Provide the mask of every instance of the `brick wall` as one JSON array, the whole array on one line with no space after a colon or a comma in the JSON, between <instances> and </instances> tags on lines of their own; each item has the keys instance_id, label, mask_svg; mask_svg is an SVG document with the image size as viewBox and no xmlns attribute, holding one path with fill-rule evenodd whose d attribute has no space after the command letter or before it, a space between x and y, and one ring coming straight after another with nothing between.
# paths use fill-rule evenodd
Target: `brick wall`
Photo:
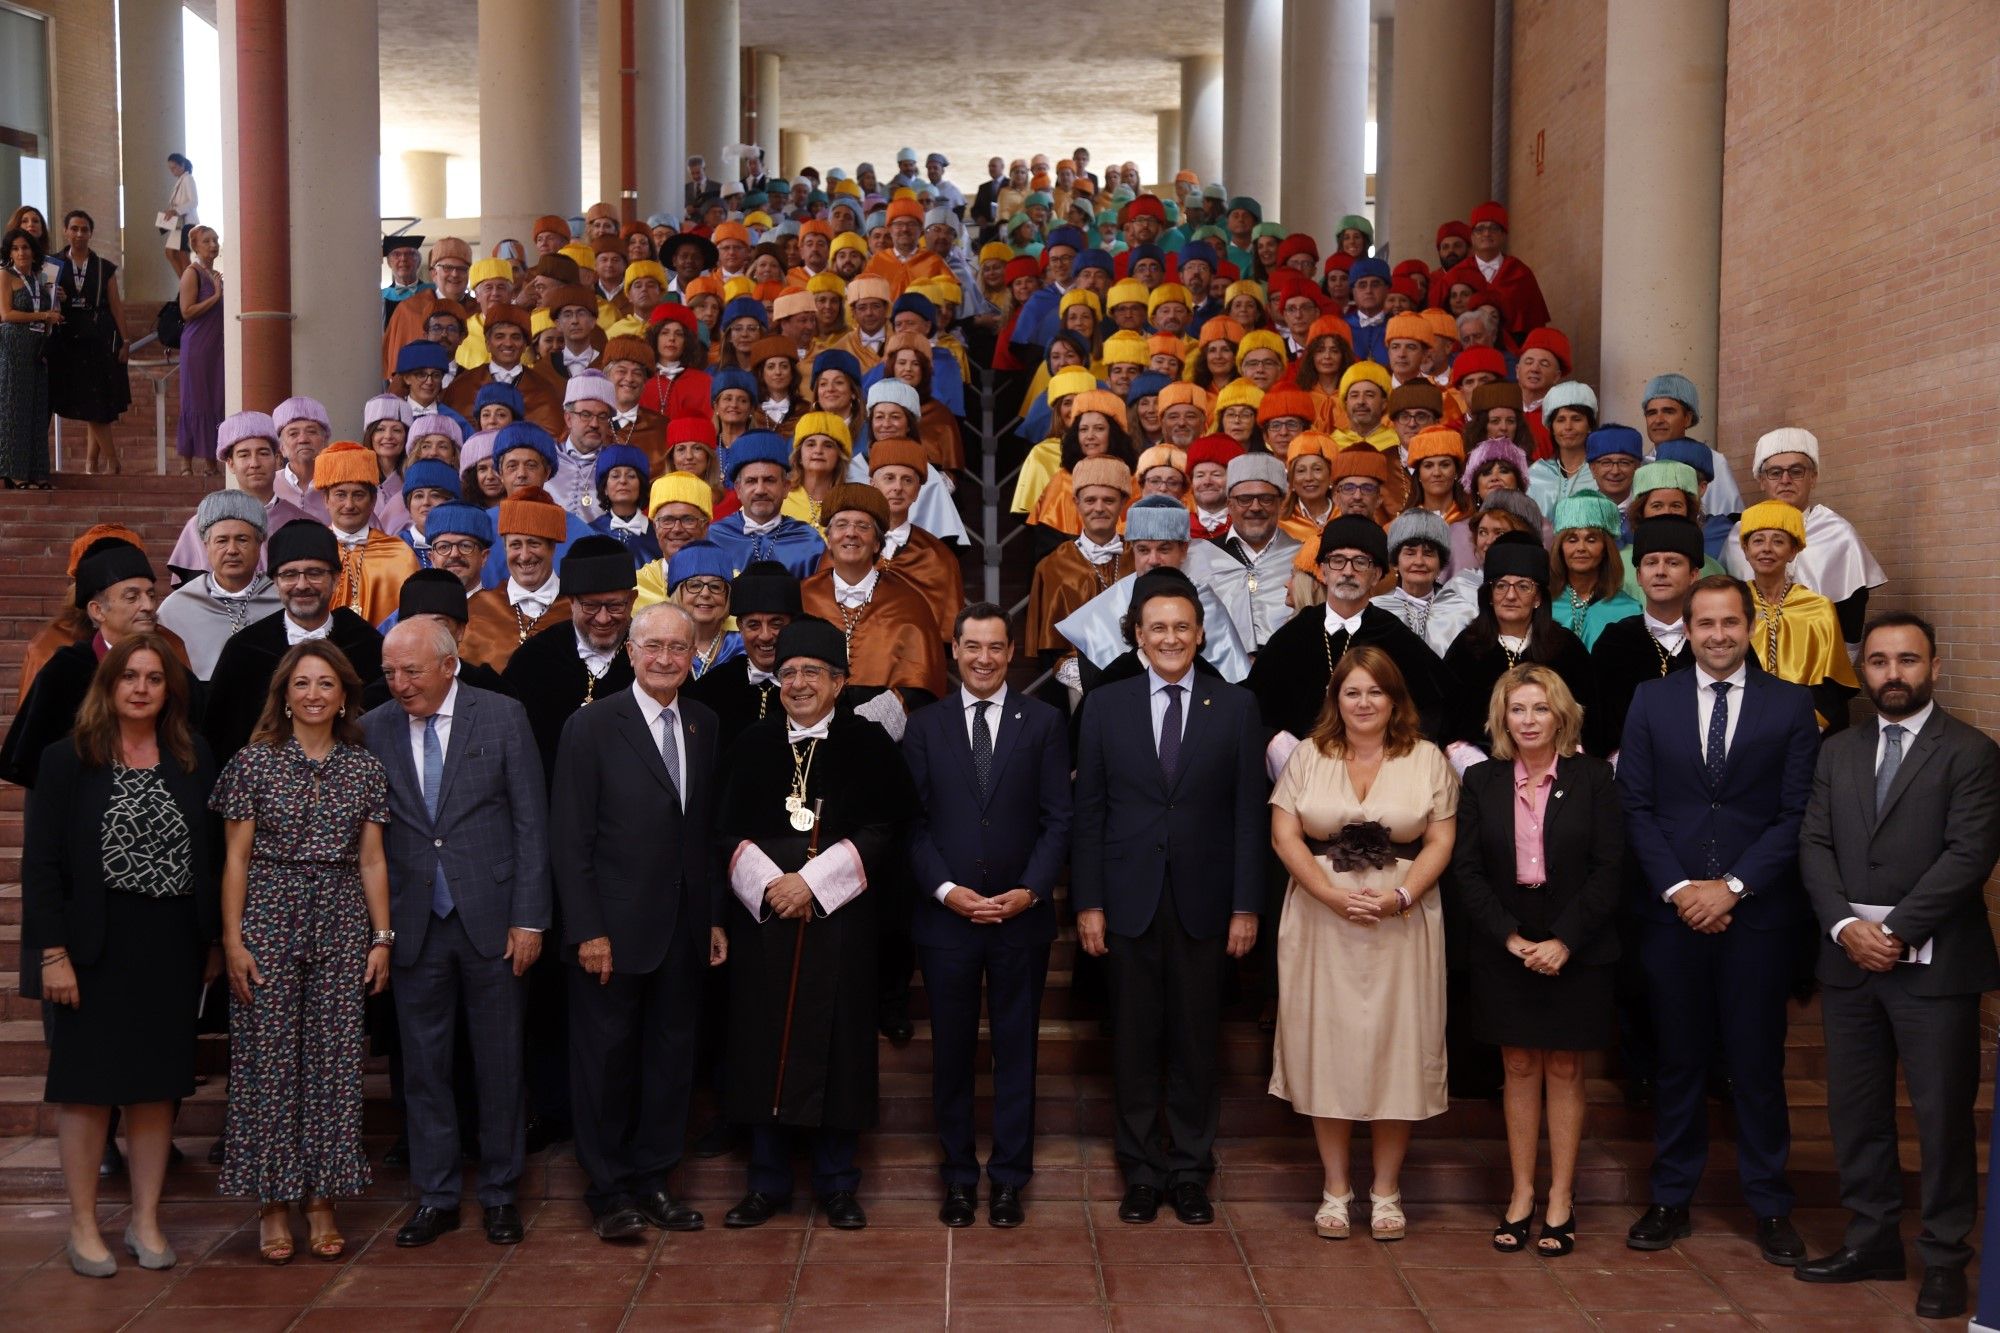
<instances>
[{"instance_id":1,"label":"brick wall","mask_svg":"<svg viewBox=\"0 0 2000 1333\"><path fill-rule=\"evenodd\" d=\"M1512 21L1511 146L1509 177L1510 249L1536 272L1556 326L1570 337L1579 379L1596 384L1599 341L1599 276L1602 252L1605 0L1514 0Z\"/></svg>"},{"instance_id":2,"label":"brick wall","mask_svg":"<svg viewBox=\"0 0 2000 1333\"><path fill-rule=\"evenodd\" d=\"M49 15L53 64L51 81L55 146L50 193L52 227L59 229L62 212L82 207L98 221L99 249L115 250L118 235L120 150L117 111L116 49L113 0L12 0L18 7Z\"/></svg>"},{"instance_id":3,"label":"brick wall","mask_svg":"<svg viewBox=\"0 0 2000 1333\"><path fill-rule=\"evenodd\" d=\"M2000 727L2000 566L1993 558L1994 515L2000 511L2000 345L1990 325L2000 306L2000 209L2000 8L1986 0L1934 0L1914 24L1912 8L1888 0L1734 0L1730 25L1721 305L1720 432L1736 456L1747 457L1757 435L1779 424L1805 425L1819 437L1824 457L1819 497L1855 522L1891 579L1872 605L1913 609L1938 623L1945 662L1941 703L1991 732ZM2000 925L2000 883L1988 882L1988 906Z\"/></svg>"}]
</instances>

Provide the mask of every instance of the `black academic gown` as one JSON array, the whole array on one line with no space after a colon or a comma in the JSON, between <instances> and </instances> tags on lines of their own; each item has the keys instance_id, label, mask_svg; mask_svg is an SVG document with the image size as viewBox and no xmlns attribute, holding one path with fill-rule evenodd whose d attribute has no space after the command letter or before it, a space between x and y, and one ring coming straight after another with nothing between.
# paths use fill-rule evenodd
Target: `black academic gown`
<instances>
[{"instance_id":1,"label":"black academic gown","mask_svg":"<svg viewBox=\"0 0 2000 1333\"><path fill-rule=\"evenodd\" d=\"M1596 692L1594 706L1585 711L1585 746L1590 752L1607 758L1618 750L1631 701L1640 683L1693 667L1694 657L1685 636L1677 652L1663 662L1660 647L1646 628L1643 616L1631 616L1604 627L1590 653Z\"/></svg>"},{"instance_id":2,"label":"black academic gown","mask_svg":"<svg viewBox=\"0 0 2000 1333\"><path fill-rule=\"evenodd\" d=\"M777 1124L857 1132L873 1126L877 1108L877 923L884 883L895 882L887 867L900 848L903 815L917 799L899 747L875 723L836 713L813 758L805 800L825 800L819 835L822 850L849 839L865 865L870 886L829 916L815 909L809 925L772 916L759 922L732 893L725 909L730 958L729 1053L722 1111L732 1122L746 1125ZM742 841L754 842L783 872L803 867L811 835L791 828L784 800L792 788L794 761L782 712L744 731L723 784L717 839L727 858ZM772 1101L796 940L806 929L781 1105L774 1121Z\"/></svg>"},{"instance_id":3,"label":"black academic gown","mask_svg":"<svg viewBox=\"0 0 2000 1333\"><path fill-rule=\"evenodd\" d=\"M1448 717L1449 738L1489 750L1492 742L1486 730L1492 690L1510 666L1505 650L1495 641L1478 642L1470 627L1455 638L1442 660L1457 685ZM1546 628L1552 646L1545 652L1536 652L1532 646L1519 660L1548 666L1558 674L1588 718L1595 704L1596 688L1590 653L1573 632L1553 623ZM1591 753L1601 753L1587 743Z\"/></svg>"},{"instance_id":4,"label":"black academic gown","mask_svg":"<svg viewBox=\"0 0 2000 1333\"><path fill-rule=\"evenodd\" d=\"M751 684L748 677L749 661L748 656L738 656L713 667L699 678L688 682L683 691L689 697L703 703L718 715L720 729L719 736L725 768L730 760L734 744L750 726L764 718L783 716L775 679L760 686Z\"/></svg>"},{"instance_id":5,"label":"black academic gown","mask_svg":"<svg viewBox=\"0 0 2000 1333\"><path fill-rule=\"evenodd\" d=\"M500 694L508 694L502 676L488 665L460 660L457 680L462 684Z\"/></svg>"},{"instance_id":6,"label":"black academic gown","mask_svg":"<svg viewBox=\"0 0 2000 1333\"><path fill-rule=\"evenodd\" d=\"M47 747L69 735L99 665L92 639L87 637L56 650L36 675L25 697L18 702L17 713L0 747L0 779L28 788L34 787L41 757Z\"/></svg>"},{"instance_id":7,"label":"black academic gown","mask_svg":"<svg viewBox=\"0 0 2000 1333\"><path fill-rule=\"evenodd\" d=\"M529 718L547 778L553 778L557 748L565 722L585 704L631 686L635 676L627 653L621 644L602 679L593 679L578 654L575 627L566 620L534 634L513 653L503 674L501 690L521 702Z\"/></svg>"},{"instance_id":8,"label":"black academic gown","mask_svg":"<svg viewBox=\"0 0 2000 1333\"><path fill-rule=\"evenodd\" d=\"M285 613L281 610L250 624L227 640L208 682L202 729L220 769L248 742L262 711L273 672L290 647L285 633ZM345 654L363 683L362 711L389 699L381 669L382 636L362 617L342 606L331 612L332 627L327 639Z\"/></svg>"},{"instance_id":9,"label":"black academic gown","mask_svg":"<svg viewBox=\"0 0 2000 1333\"><path fill-rule=\"evenodd\" d=\"M1326 633L1323 610L1316 608L1290 619L1274 633L1258 653L1245 684L1257 697L1264 725L1273 731L1286 731L1303 740L1319 718L1331 672L1329 653L1333 647ZM1364 609L1352 646L1371 644L1385 651L1401 671L1419 715L1424 736L1440 746L1450 740L1450 702L1459 687L1435 653L1395 615L1371 604Z\"/></svg>"}]
</instances>

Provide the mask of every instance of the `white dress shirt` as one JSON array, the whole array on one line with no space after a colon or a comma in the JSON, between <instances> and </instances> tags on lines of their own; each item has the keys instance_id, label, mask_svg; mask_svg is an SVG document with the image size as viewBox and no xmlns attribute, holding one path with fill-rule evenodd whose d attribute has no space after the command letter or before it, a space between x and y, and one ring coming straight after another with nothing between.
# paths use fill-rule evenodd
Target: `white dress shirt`
<instances>
[{"instance_id":1,"label":"white dress shirt","mask_svg":"<svg viewBox=\"0 0 2000 1333\"><path fill-rule=\"evenodd\" d=\"M972 694L969 689L962 687L959 693L963 724L969 745L973 743L974 726L978 715L977 706L981 703L989 703L993 707L985 714L990 740L997 740L1000 718L1005 706L1008 690L1004 680L997 692L989 698L982 699ZM942 904L956 885L947 879L934 889L934 897Z\"/></svg>"},{"instance_id":2,"label":"white dress shirt","mask_svg":"<svg viewBox=\"0 0 2000 1333\"><path fill-rule=\"evenodd\" d=\"M286 611L282 622L286 635L288 646L295 646L304 641L326 639L330 636L332 625L332 618L330 613L318 628L310 630L300 627Z\"/></svg>"},{"instance_id":3,"label":"white dress shirt","mask_svg":"<svg viewBox=\"0 0 2000 1333\"><path fill-rule=\"evenodd\" d=\"M1725 756L1733 743L1742 711L1748 671L1746 658L1729 677L1714 678L1703 665L1697 664L1695 671L1698 730L1697 743L1701 754L1706 755L1708 731L1716 700L1713 685L1725 680L1733 687L1728 692L1724 745ZM1724 874L1721 879L1739 899L1746 893L1746 886L1734 874ZM1691 882L1684 879L1669 887L1661 896L1670 903L1676 893ZM1650 630L1657 623L1648 618Z\"/></svg>"},{"instance_id":4,"label":"white dress shirt","mask_svg":"<svg viewBox=\"0 0 2000 1333\"><path fill-rule=\"evenodd\" d=\"M1504 262L1505 255L1496 256L1491 262L1474 255L1475 264L1485 280L1491 283Z\"/></svg>"},{"instance_id":5,"label":"white dress shirt","mask_svg":"<svg viewBox=\"0 0 2000 1333\"><path fill-rule=\"evenodd\" d=\"M743 529L746 535L755 536L769 534L777 530L785 517L782 512L765 521L759 522L750 520L746 511L739 511L743 518Z\"/></svg>"},{"instance_id":6,"label":"white dress shirt","mask_svg":"<svg viewBox=\"0 0 2000 1333\"><path fill-rule=\"evenodd\" d=\"M895 553L908 546L911 539L911 523L906 519L901 525L891 529L884 537L881 561L891 560Z\"/></svg>"},{"instance_id":7,"label":"white dress shirt","mask_svg":"<svg viewBox=\"0 0 2000 1333\"><path fill-rule=\"evenodd\" d=\"M1684 623L1678 620L1670 624L1655 619L1648 613L1642 613L1643 625L1647 632L1669 657L1676 655L1687 639ZM1703 736L1704 748L1706 743L1706 734L1704 729Z\"/></svg>"},{"instance_id":8,"label":"white dress shirt","mask_svg":"<svg viewBox=\"0 0 2000 1333\"><path fill-rule=\"evenodd\" d=\"M644 514L636 513L629 518L622 518L613 513L609 517L609 527L613 530L642 536L650 530L651 526Z\"/></svg>"},{"instance_id":9,"label":"white dress shirt","mask_svg":"<svg viewBox=\"0 0 2000 1333\"><path fill-rule=\"evenodd\" d=\"M687 799L687 747L685 741L685 730L676 705L663 705L635 682L631 689L645 721L649 735L656 751L661 750L661 739L665 728L673 728L675 751L680 760L680 772L675 775L675 788L684 811Z\"/></svg>"},{"instance_id":10,"label":"white dress shirt","mask_svg":"<svg viewBox=\"0 0 2000 1333\"><path fill-rule=\"evenodd\" d=\"M1892 724L1901 726L1905 732L1902 742L1902 762L1907 762L1911 746L1921 733L1935 709L1934 703L1927 703L1924 707L1908 717L1898 719L1876 718L1877 740L1871 774L1879 772L1886 750L1884 735L1887 727ZM1842 933L1848 925L1861 920L1858 916L1850 915L1839 920L1828 933L1837 945ZM1891 933L1885 923L1880 926L1885 935Z\"/></svg>"},{"instance_id":11,"label":"white dress shirt","mask_svg":"<svg viewBox=\"0 0 2000 1333\"><path fill-rule=\"evenodd\" d=\"M1169 697L1166 690L1169 683L1150 664L1147 669L1151 724L1155 749L1159 747ZM1181 731L1184 739L1187 720L1192 701L1193 673L1191 669L1174 683L1182 689L1181 700L1182 708Z\"/></svg>"},{"instance_id":12,"label":"white dress shirt","mask_svg":"<svg viewBox=\"0 0 2000 1333\"><path fill-rule=\"evenodd\" d=\"M507 585L507 595L510 605L533 618L544 614L560 596L559 577L552 576L538 589L527 589L510 575Z\"/></svg>"},{"instance_id":13,"label":"white dress shirt","mask_svg":"<svg viewBox=\"0 0 2000 1333\"><path fill-rule=\"evenodd\" d=\"M1077 547L1089 562L1094 565L1117 558L1123 552L1123 538L1114 535L1110 541L1101 545L1093 541L1085 535L1080 534L1074 539Z\"/></svg>"},{"instance_id":14,"label":"white dress shirt","mask_svg":"<svg viewBox=\"0 0 2000 1333\"><path fill-rule=\"evenodd\" d=\"M1324 626L1326 634L1331 636L1345 629L1351 638L1359 632L1362 620L1362 613L1358 612L1350 617L1341 617L1331 603L1327 603L1324 612Z\"/></svg>"},{"instance_id":15,"label":"white dress shirt","mask_svg":"<svg viewBox=\"0 0 2000 1333\"><path fill-rule=\"evenodd\" d=\"M787 729L788 741L795 744L810 739L827 739L832 712L830 712L815 723L802 727L787 715Z\"/></svg>"},{"instance_id":16,"label":"white dress shirt","mask_svg":"<svg viewBox=\"0 0 2000 1333\"><path fill-rule=\"evenodd\" d=\"M833 573L833 589L837 605L851 609L866 606L871 598L879 580L880 567L872 567L859 583L850 584L843 580L837 571Z\"/></svg>"},{"instance_id":17,"label":"white dress shirt","mask_svg":"<svg viewBox=\"0 0 2000 1333\"><path fill-rule=\"evenodd\" d=\"M448 753L448 745L459 682L454 678L444 699L434 715L437 720L435 728L441 755ZM411 715L408 719L412 756L421 787L424 770L424 736L427 718ZM433 798L433 793L420 790L420 795L427 801Z\"/></svg>"},{"instance_id":18,"label":"white dress shirt","mask_svg":"<svg viewBox=\"0 0 2000 1333\"><path fill-rule=\"evenodd\" d=\"M370 529L365 527L357 532L348 532L330 524L330 529L339 544L344 547L364 546L367 542L370 534Z\"/></svg>"},{"instance_id":19,"label":"white dress shirt","mask_svg":"<svg viewBox=\"0 0 2000 1333\"><path fill-rule=\"evenodd\" d=\"M581 352L573 352L566 347L560 351L565 365L571 372L591 367L597 360L600 353L593 347L587 347Z\"/></svg>"},{"instance_id":20,"label":"white dress shirt","mask_svg":"<svg viewBox=\"0 0 2000 1333\"><path fill-rule=\"evenodd\" d=\"M517 363L512 367L503 367L494 362L489 361L488 366L489 381L512 386L526 370L525 363Z\"/></svg>"},{"instance_id":21,"label":"white dress shirt","mask_svg":"<svg viewBox=\"0 0 2000 1333\"><path fill-rule=\"evenodd\" d=\"M594 647L583 633L578 631L576 635L578 657L584 664L587 670L594 679L602 679L620 650L619 645L607 650L600 650Z\"/></svg>"}]
</instances>

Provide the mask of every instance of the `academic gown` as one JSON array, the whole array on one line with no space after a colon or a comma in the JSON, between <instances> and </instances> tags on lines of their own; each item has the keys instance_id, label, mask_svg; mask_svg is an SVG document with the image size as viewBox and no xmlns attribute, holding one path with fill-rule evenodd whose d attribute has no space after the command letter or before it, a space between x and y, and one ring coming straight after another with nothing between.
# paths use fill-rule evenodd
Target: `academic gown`
<instances>
[{"instance_id":1,"label":"academic gown","mask_svg":"<svg viewBox=\"0 0 2000 1333\"><path fill-rule=\"evenodd\" d=\"M209 569L206 553L197 530L194 515L189 516L168 558L169 571L176 585L182 587ZM266 538L291 521L310 518L306 511L273 493L272 499L266 503ZM267 566L264 546L260 544L257 572L266 572Z\"/></svg>"},{"instance_id":2,"label":"academic gown","mask_svg":"<svg viewBox=\"0 0 2000 1333\"><path fill-rule=\"evenodd\" d=\"M656 478L671 470L670 449L666 442L666 417L641 405L630 425L620 427L614 418L609 444L624 445L638 449L648 457L651 477Z\"/></svg>"},{"instance_id":3,"label":"academic gown","mask_svg":"<svg viewBox=\"0 0 2000 1333\"><path fill-rule=\"evenodd\" d=\"M283 610L253 622L226 642L210 676L202 729L220 766L248 742L263 708L268 687L280 659L289 651ZM362 710L389 699L381 669L382 637L372 625L343 606L332 610L328 639L346 655L363 683Z\"/></svg>"},{"instance_id":4,"label":"academic gown","mask_svg":"<svg viewBox=\"0 0 2000 1333\"><path fill-rule=\"evenodd\" d=\"M754 536L746 533L743 516L740 511L718 519L709 527L706 538L723 549L731 562L732 578L751 562L760 559L779 560L793 576L803 580L818 569L826 545L819 532L810 525L787 517L781 517L774 531Z\"/></svg>"},{"instance_id":5,"label":"academic gown","mask_svg":"<svg viewBox=\"0 0 2000 1333\"><path fill-rule=\"evenodd\" d=\"M460 645L461 659L482 664L504 674L516 652L537 634L554 627L573 628L571 605L568 598L560 595L540 616L530 620L509 602L506 587L482 589L468 600L468 626Z\"/></svg>"},{"instance_id":6,"label":"academic gown","mask_svg":"<svg viewBox=\"0 0 2000 1333\"><path fill-rule=\"evenodd\" d=\"M161 602L157 615L159 624L176 632L188 648L190 669L198 680L208 681L227 639L247 626L281 609L282 604L270 579L260 573L254 575L246 597L226 597L216 594L206 573L181 587Z\"/></svg>"},{"instance_id":7,"label":"academic gown","mask_svg":"<svg viewBox=\"0 0 2000 1333\"><path fill-rule=\"evenodd\" d=\"M965 603L965 576L956 551L937 537L913 523L908 538L885 563L890 568L904 576L924 594L943 640L949 641L957 615Z\"/></svg>"},{"instance_id":8,"label":"academic gown","mask_svg":"<svg viewBox=\"0 0 2000 1333\"><path fill-rule=\"evenodd\" d=\"M783 715L777 684L774 678L760 685L751 683L748 675L750 664L748 657L740 655L717 664L697 679L692 679L683 687L687 696L709 707L718 716L720 753L726 766L730 760L737 740L756 722Z\"/></svg>"},{"instance_id":9,"label":"academic gown","mask_svg":"<svg viewBox=\"0 0 2000 1333\"><path fill-rule=\"evenodd\" d=\"M878 578L870 600L848 634L849 678L852 685L895 688L912 702L912 690L926 696L925 702L941 698L947 690L943 633L937 625L923 590L892 566L877 565ZM846 624L834 593L834 575L830 567L804 580L799 590L805 615L821 617L837 627Z\"/></svg>"},{"instance_id":10,"label":"academic gown","mask_svg":"<svg viewBox=\"0 0 2000 1333\"><path fill-rule=\"evenodd\" d=\"M1606 759L1618 750L1631 701L1640 683L1693 667L1694 657L1685 637L1675 653L1667 657L1647 627L1643 614L1607 624L1590 651L1596 691L1595 706L1585 713L1585 749Z\"/></svg>"},{"instance_id":11,"label":"academic gown","mask_svg":"<svg viewBox=\"0 0 2000 1333\"><path fill-rule=\"evenodd\" d=\"M1464 282L1478 294L1491 290L1499 297L1504 328L1510 347L1518 348L1526 334L1550 323L1550 314L1535 275L1527 265L1512 255L1504 256L1492 280L1487 280L1479 269L1475 255L1470 254L1445 276L1445 292L1453 283Z\"/></svg>"},{"instance_id":12,"label":"academic gown","mask_svg":"<svg viewBox=\"0 0 2000 1333\"><path fill-rule=\"evenodd\" d=\"M353 546L340 542L341 571L332 594L333 605L350 610L375 626L398 610L401 586L420 566L410 545L382 530L371 527L364 543Z\"/></svg>"},{"instance_id":13,"label":"academic gown","mask_svg":"<svg viewBox=\"0 0 2000 1333\"><path fill-rule=\"evenodd\" d=\"M1511 665L1505 650L1496 642L1489 645L1476 644L1468 628L1452 644L1444 658L1444 666L1455 683L1449 719L1449 738L1489 750L1492 742L1485 729L1493 688ZM1555 647L1547 658L1522 656L1517 660L1547 665L1557 673L1588 717L1595 700L1594 676L1589 653L1576 635L1558 625L1551 628Z\"/></svg>"},{"instance_id":14,"label":"academic gown","mask_svg":"<svg viewBox=\"0 0 2000 1333\"><path fill-rule=\"evenodd\" d=\"M1138 575L1129 573L1056 624L1055 632L1079 651L1081 679L1086 690L1104 682L1116 663L1129 656L1138 671L1136 652L1125 642L1121 623L1129 608ZM1197 661L1231 684L1240 684L1249 673L1251 659L1236 635L1234 625L1211 589L1197 586L1203 610L1204 642Z\"/></svg>"},{"instance_id":15,"label":"academic gown","mask_svg":"<svg viewBox=\"0 0 2000 1333\"><path fill-rule=\"evenodd\" d=\"M1318 720L1331 672L1332 645L1325 631L1324 611L1315 610L1299 615L1277 629L1259 653L1244 684L1257 696L1264 726L1304 740ZM1359 630L1350 645L1371 644L1384 650L1401 670L1416 706L1424 735L1440 745L1449 740L1448 705L1458 687L1443 662L1396 616L1371 604L1362 611Z\"/></svg>"},{"instance_id":16,"label":"academic gown","mask_svg":"<svg viewBox=\"0 0 2000 1333\"><path fill-rule=\"evenodd\" d=\"M1567 591L1558 593L1551 599L1550 612L1556 623L1576 635L1587 649L1592 648L1606 627L1615 622L1641 614L1641 604L1628 592L1622 589L1613 597L1580 603L1573 602Z\"/></svg>"},{"instance_id":17,"label":"academic gown","mask_svg":"<svg viewBox=\"0 0 2000 1333\"><path fill-rule=\"evenodd\" d=\"M0 742L0 779L28 788L34 787L43 751L72 732L78 711L87 694L99 662L93 635L67 644L52 654L35 675L33 687L23 696L4 740Z\"/></svg>"},{"instance_id":18,"label":"academic gown","mask_svg":"<svg viewBox=\"0 0 2000 1333\"><path fill-rule=\"evenodd\" d=\"M607 512L599 515L590 525L595 532L612 537L625 546L633 555L635 570L661 558L661 551L655 534L650 526L637 533L613 526L614 515Z\"/></svg>"},{"instance_id":19,"label":"academic gown","mask_svg":"<svg viewBox=\"0 0 2000 1333\"><path fill-rule=\"evenodd\" d=\"M563 391L562 381L536 367L529 367L512 382L522 396L527 419L559 439L566 433L561 411ZM445 392L444 401L450 408L470 418L473 414L478 391L492 379L489 367L483 364L458 374Z\"/></svg>"},{"instance_id":20,"label":"academic gown","mask_svg":"<svg viewBox=\"0 0 2000 1333\"><path fill-rule=\"evenodd\" d=\"M1761 667L1781 679L1806 686L1812 693L1822 732L1832 733L1848 726L1847 701L1861 688L1843 641L1842 629L1832 600L1797 583L1789 584L1779 608L1776 653L1772 660L1768 605L1761 596L1756 597L1757 614L1751 629L1751 646Z\"/></svg>"},{"instance_id":21,"label":"academic gown","mask_svg":"<svg viewBox=\"0 0 2000 1333\"><path fill-rule=\"evenodd\" d=\"M865 869L868 886L829 915L815 903L809 925L768 915L759 921L732 891L724 913L729 940L728 1046L722 1111L734 1124L778 1124L858 1132L874 1125L877 1106L877 917L897 905L880 900L886 885L897 881L890 864L899 850L902 816L918 799L897 744L873 723L836 713L814 753L805 791L806 808L824 800L818 843L821 855L847 855L836 844L848 842ZM784 873L803 868L811 835L791 828L784 799L793 790L794 750L782 711L743 732L724 780L717 819L719 842L735 862L740 843L751 842ZM780 1109L773 1118L772 1101L796 943L802 928L805 933Z\"/></svg>"},{"instance_id":22,"label":"academic gown","mask_svg":"<svg viewBox=\"0 0 2000 1333\"><path fill-rule=\"evenodd\" d=\"M546 776L553 777L557 748L565 722L586 703L608 697L633 684L634 674L628 653L622 647L613 655L604 677L593 679L578 653L576 631L565 610L564 616L519 645L502 672L503 692L520 701L527 713Z\"/></svg>"}]
</instances>

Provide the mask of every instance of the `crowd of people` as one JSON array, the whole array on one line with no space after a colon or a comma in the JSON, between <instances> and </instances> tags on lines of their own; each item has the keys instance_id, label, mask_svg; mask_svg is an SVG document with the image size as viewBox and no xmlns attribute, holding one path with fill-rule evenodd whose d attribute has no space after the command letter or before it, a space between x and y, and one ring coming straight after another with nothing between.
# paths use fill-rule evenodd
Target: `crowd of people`
<instances>
[{"instance_id":1,"label":"crowd of people","mask_svg":"<svg viewBox=\"0 0 2000 1333\"><path fill-rule=\"evenodd\" d=\"M1247 1004L1273 1037L1271 1091L1309 1120L1324 1170L1318 1236L1407 1234L1399 1177L1414 1126L1462 1095L1502 1099L1514 1180L1491 1244L1556 1258L1572 1252L1586 1060L1616 1047L1628 1097L1655 1117L1650 1202L1626 1243L1661 1250L1689 1233L1715 1087L1734 1104L1740 1187L1762 1257L1820 1283L1903 1275L1893 1086L1900 1059L1923 1146L1920 1314L1962 1311L1972 1222L1979 994L2000 981L1981 888L2000 851L2000 750L1935 704L1936 635L1911 613L1867 614L1884 574L1851 524L1816 498L1820 443L1796 425L1755 441L1748 503L1678 367L1634 385L1585 385L1495 202L1438 228L1436 259L1378 259L1367 217L1333 221L1330 247L1183 171L1161 194L1075 154L989 165L970 197L909 149L886 181L872 167L715 182L691 159L685 215L542 217L524 242L388 237L381 385L344 441L326 405L301 396L217 421L213 449L233 485L204 497L168 560L169 596L133 532L94 526L72 549L73 607L32 644L0 775L29 788L24 988L46 998L78 1272L115 1270L92 1209L111 1107L124 1106L139 1262L172 1263L155 1211L176 1101L194 1087L191 996L225 982L232 1049L220 1189L260 1200L266 1260L291 1259L296 1204L317 1257L342 1253L333 1200L366 1187L360 1068L365 1046L389 1053L416 1204L396 1243L416 1247L460 1226L460 1152L475 1158L486 1237L517 1242L523 1155L573 1137L596 1233L610 1242L704 1225L669 1182L684 1153L748 1148L746 1191L724 1223L751 1228L792 1205L796 1153L831 1226L864 1227L859 1144L876 1119L878 1041L907 1042L912 971L927 988L945 1225L995 1224L1020 1225L1033 1166L1037 1018L1060 922L1071 921L1110 1039L1124 1222L1210 1222L1222 1015ZM1791 1222L1784 1053L1790 1001L1821 988L1831 1123L1852 1227L1835 1253L1812 1259ZM1037 555L1024 613L967 598L957 475L972 450L1020 458L1011 506ZM1010 421L999 441L966 428L988 385ZM991 1069L991 1152L976 1151L974 1080ZM689 1132L698 1087L713 1089L714 1124ZM1352 1171L1354 1125L1368 1125L1369 1170Z\"/></svg>"}]
</instances>

